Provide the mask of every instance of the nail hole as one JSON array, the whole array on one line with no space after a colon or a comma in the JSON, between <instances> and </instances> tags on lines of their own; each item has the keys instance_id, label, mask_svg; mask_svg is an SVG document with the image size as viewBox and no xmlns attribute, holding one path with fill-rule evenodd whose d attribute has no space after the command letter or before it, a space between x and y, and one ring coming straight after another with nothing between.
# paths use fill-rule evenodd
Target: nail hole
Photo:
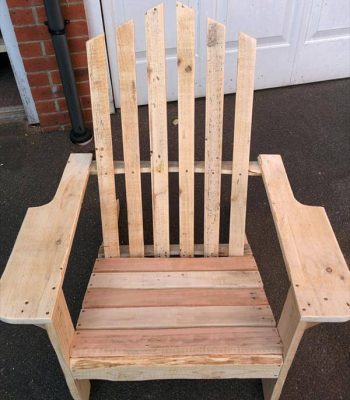
<instances>
[{"instance_id":1,"label":"nail hole","mask_svg":"<svg viewBox=\"0 0 350 400\"><path fill-rule=\"evenodd\" d=\"M28 304L29 302L30 301L25 301L25 304Z\"/></svg>"},{"instance_id":2,"label":"nail hole","mask_svg":"<svg viewBox=\"0 0 350 400\"><path fill-rule=\"evenodd\" d=\"M323 300L328 301L328 298L326 297L323 298L325 299Z\"/></svg>"},{"instance_id":3,"label":"nail hole","mask_svg":"<svg viewBox=\"0 0 350 400\"><path fill-rule=\"evenodd\" d=\"M49 312L46 312L46 315L49 315Z\"/></svg>"}]
</instances>

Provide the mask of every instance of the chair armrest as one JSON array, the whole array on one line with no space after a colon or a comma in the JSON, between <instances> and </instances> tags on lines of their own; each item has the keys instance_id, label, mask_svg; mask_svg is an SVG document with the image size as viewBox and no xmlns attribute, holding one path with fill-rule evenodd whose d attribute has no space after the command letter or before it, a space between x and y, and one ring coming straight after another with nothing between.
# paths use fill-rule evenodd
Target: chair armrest
<instances>
[{"instance_id":1,"label":"chair armrest","mask_svg":"<svg viewBox=\"0 0 350 400\"><path fill-rule=\"evenodd\" d=\"M49 322L58 296L61 288L76 227L89 175L89 169L92 158L92 154L71 154L68 161L57 191L52 201L45 205L28 209L21 227L13 249L0 282L0 319L10 323L37 324L41 325Z\"/></svg>"},{"instance_id":2,"label":"chair armrest","mask_svg":"<svg viewBox=\"0 0 350 400\"><path fill-rule=\"evenodd\" d=\"M277 155L260 155L258 159L262 171L262 175L287 270L296 298L302 320L310 322L344 322L350 320L350 273L335 236L325 211L323 207L314 207L301 204L294 197L281 157Z\"/></svg>"}]
</instances>

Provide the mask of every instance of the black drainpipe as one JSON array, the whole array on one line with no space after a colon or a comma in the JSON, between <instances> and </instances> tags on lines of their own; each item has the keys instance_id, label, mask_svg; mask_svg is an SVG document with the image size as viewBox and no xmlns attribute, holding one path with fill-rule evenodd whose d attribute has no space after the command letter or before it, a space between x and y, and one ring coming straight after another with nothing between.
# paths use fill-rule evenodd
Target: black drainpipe
<instances>
[{"instance_id":1,"label":"black drainpipe","mask_svg":"<svg viewBox=\"0 0 350 400\"><path fill-rule=\"evenodd\" d=\"M65 26L69 21L63 19L59 0L44 0L44 2L47 18L46 24L51 35L53 45L57 61L69 113L72 127L70 134L71 141L75 144L84 144L91 140L92 135L91 132L87 131L85 127L80 103L77 91L76 84L71 61L65 30Z\"/></svg>"}]
</instances>

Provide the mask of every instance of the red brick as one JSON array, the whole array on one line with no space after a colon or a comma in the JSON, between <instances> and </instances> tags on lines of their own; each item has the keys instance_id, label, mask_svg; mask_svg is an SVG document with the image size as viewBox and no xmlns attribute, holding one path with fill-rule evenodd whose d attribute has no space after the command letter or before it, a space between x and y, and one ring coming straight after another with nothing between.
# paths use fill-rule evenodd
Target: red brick
<instances>
[{"instance_id":1,"label":"red brick","mask_svg":"<svg viewBox=\"0 0 350 400\"><path fill-rule=\"evenodd\" d=\"M82 38L72 38L68 40L68 45L71 52L86 52L86 40Z\"/></svg>"},{"instance_id":2,"label":"red brick","mask_svg":"<svg viewBox=\"0 0 350 400\"><path fill-rule=\"evenodd\" d=\"M42 25L37 25L39 26L23 27L17 27L15 28L15 32L17 39L18 42L34 41L41 40L48 40L50 39L50 35L48 31L46 26Z\"/></svg>"},{"instance_id":3,"label":"red brick","mask_svg":"<svg viewBox=\"0 0 350 400\"><path fill-rule=\"evenodd\" d=\"M56 112L54 113L40 114L39 116L40 124L44 126L48 126L64 124L69 123L69 121L70 121L68 112L62 112L58 113Z\"/></svg>"},{"instance_id":4,"label":"red brick","mask_svg":"<svg viewBox=\"0 0 350 400\"><path fill-rule=\"evenodd\" d=\"M31 25L35 24L34 16L33 15L32 8L20 9L15 8L9 10L10 12L11 19L14 26L18 25L22 26L27 25Z\"/></svg>"},{"instance_id":5,"label":"red brick","mask_svg":"<svg viewBox=\"0 0 350 400\"><path fill-rule=\"evenodd\" d=\"M43 0L7 0L7 4L9 9L15 7L27 7L41 5Z\"/></svg>"},{"instance_id":6,"label":"red brick","mask_svg":"<svg viewBox=\"0 0 350 400\"><path fill-rule=\"evenodd\" d=\"M42 43L44 43L45 50L45 54L49 56L49 55L53 55L55 54L52 42L51 40L46 40Z\"/></svg>"},{"instance_id":7,"label":"red brick","mask_svg":"<svg viewBox=\"0 0 350 400\"><path fill-rule=\"evenodd\" d=\"M21 55L23 58L30 57L39 57L43 55L42 52L42 50L40 42L30 42L28 43L20 43L19 46Z\"/></svg>"},{"instance_id":8,"label":"red brick","mask_svg":"<svg viewBox=\"0 0 350 400\"><path fill-rule=\"evenodd\" d=\"M61 80L60 75L58 70L54 70L56 71L50 71L52 82L55 84L61 84Z\"/></svg>"},{"instance_id":9,"label":"red brick","mask_svg":"<svg viewBox=\"0 0 350 400\"><path fill-rule=\"evenodd\" d=\"M61 1L61 8L62 14L64 19L73 20L86 20L84 5L83 3L75 4L65 4ZM44 6L39 6L41 7L36 7L36 11L38 16L39 21L42 22L46 20L47 19L45 10Z\"/></svg>"},{"instance_id":10,"label":"red brick","mask_svg":"<svg viewBox=\"0 0 350 400\"><path fill-rule=\"evenodd\" d=\"M82 82L87 81L89 80L88 69L86 68L78 68L80 69L75 69L74 72L75 78L77 82Z\"/></svg>"},{"instance_id":11,"label":"red brick","mask_svg":"<svg viewBox=\"0 0 350 400\"><path fill-rule=\"evenodd\" d=\"M47 72L43 72L39 73L31 73L27 74L27 76L29 83L31 87L38 86L45 86L50 84Z\"/></svg>"},{"instance_id":12,"label":"red brick","mask_svg":"<svg viewBox=\"0 0 350 400\"><path fill-rule=\"evenodd\" d=\"M67 37L71 38L76 37L86 37L87 40L88 38L88 33L87 24L85 20L83 21L73 21L66 26L66 29Z\"/></svg>"},{"instance_id":13,"label":"red brick","mask_svg":"<svg viewBox=\"0 0 350 400\"><path fill-rule=\"evenodd\" d=\"M78 82L77 85L78 92L80 96L89 95L90 93L89 82Z\"/></svg>"},{"instance_id":14,"label":"red brick","mask_svg":"<svg viewBox=\"0 0 350 400\"><path fill-rule=\"evenodd\" d=\"M60 111L67 111L67 106L66 99L64 98L60 98L62 99L58 99L58 103Z\"/></svg>"},{"instance_id":15,"label":"red brick","mask_svg":"<svg viewBox=\"0 0 350 400\"><path fill-rule=\"evenodd\" d=\"M32 90L31 89L34 100L38 101L48 99L53 99L61 97L63 97L64 94L62 85L54 85L53 87L49 86L39 87L33 87Z\"/></svg>"},{"instance_id":16,"label":"red brick","mask_svg":"<svg viewBox=\"0 0 350 400\"><path fill-rule=\"evenodd\" d=\"M92 121L92 113L91 109L84 109L83 112L84 121Z\"/></svg>"},{"instance_id":17,"label":"red brick","mask_svg":"<svg viewBox=\"0 0 350 400\"><path fill-rule=\"evenodd\" d=\"M52 70L57 68L57 62L55 56L50 56L48 57L40 57L28 59L24 59L23 61L25 68L27 72L36 72L43 71Z\"/></svg>"},{"instance_id":18,"label":"red brick","mask_svg":"<svg viewBox=\"0 0 350 400\"><path fill-rule=\"evenodd\" d=\"M80 99L80 101L82 108L91 108L91 97L89 96L81 96Z\"/></svg>"},{"instance_id":19,"label":"red brick","mask_svg":"<svg viewBox=\"0 0 350 400\"><path fill-rule=\"evenodd\" d=\"M46 113L50 113L57 112L56 108L55 101L51 100L45 100L43 101L38 101L35 103L37 112L40 114Z\"/></svg>"},{"instance_id":20,"label":"red brick","mask_svg":"<svg viewBox=\"0 0 350 400\"><path fill-rule=\"evenodd\" d=\"M84 67L86 68L87 66L87 56L85 52L83 53L81 53L71 54L71 58L74 69Z\"/></svg>"}]
</instances>

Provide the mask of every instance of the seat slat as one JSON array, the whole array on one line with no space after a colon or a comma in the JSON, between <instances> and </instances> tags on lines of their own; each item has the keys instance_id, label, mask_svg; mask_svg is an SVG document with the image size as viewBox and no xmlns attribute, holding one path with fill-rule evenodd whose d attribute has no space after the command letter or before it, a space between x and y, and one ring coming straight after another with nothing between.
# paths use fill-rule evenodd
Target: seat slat
<instances>
[{"instance_id":1,"label":"seat slat","mask_svg":"<svg viewBox=\"0 0 350 400\"><path fill-rule=\"evenodd\" d=\"M168 159L167 136L167 113L166 96L165 63L164 26L163 5L161 4L147 11L145 17L148 90L149 129L150 133L151 163L152 197L153 223L154 255L159 256L166 257L170 255L169 242L169 204L168 181Z\"/></svg>"},{"instance_id":2,"label":"seat slat","mask_svg":"<svg viewBox=\"0 0 350 400\"><path fill-rule=\"evenodd\" d=\"M204 197L204 256L217 256L219 252L220 203L221 173L223 114L224 78L225 42L225 26L208 18L207 31L207 66L206 89L206 115L205 138L205 174Z\"/></svg>"},{"instance_id":3,"label":"seat slat","mask_svg":"<svg viewBox=\"0 0 350 400\"><path fill-rule=\"evenodd\" d=\"M268 303L263 288L233 289L183 288L169 289L125 289L103 288L96 288L94 289L88 289L85 296L83 304L83 308L134 307L191 306L215 306L226 305L230 306L257 305L267 305Z\"/></svg>"},{"instance_id":4,"label":"seat slat","mask_svg":"<svg viewBox=\"0 0 350 400\"><path fill-rule=\"evenodd\" d=\"M194 90L195 68L195 45L194 10L182 4L177 3L177 54L178 76L178 129L179 151L179 205L180 255L185 257L194 256Z\"/></svg>"},{"instance_id":5,"label":"seat slat","mask_svg":"<svg viewBox=\"0 0 350 400\"><path fill-rule=\"evenodd\" d=\"M233 158L232 169L231 204L230 223L229 246L229 255L234 256L239 256L244 254L244 245L246 217L249 160L253 102L254 82L256 51L256 40L240 32L239 37L237 80L235 115Z\"/></svg>"},{"instance_id":6,"label":"seat slat","mask_svg":"<svg viewBox=\"0 0 350 400\"><path fill-rule=\"evenodd\" d=\"M109 273L93 273L88 286L90 288L113 288L146 289L169 288L187 288L191 287L214 288L249 288L262 287L262 282L258 271L190 271L176 272L171 271L167 272L133 272L129 273L125 272Z\"/></svg>"},{"instance_id":7,"label":"seat slat","mask_svg":"<svg viewBox=\"0 0 350 400\"><path fill-rule=\"evenodd\" d=\"M124 329L173 328L211 326L268 326L275 327L275 322L270 307L262 305L260 306L214 306L192 307L145 307L123 308L109 308L85 309L81 312L77 326L79 330L86 329Z\"/></svg>"},{"instance_id":8,"label":"seat slat","mask_svg":"<svg viewBox=\"0 0 350 400\"><path fill-rule=\"evenodd\" d=\"M223 327L217 328L204 328L162 329L138 330L79 330L79 335L75 335L71 351L71 357L94 357L117 356L140 356L151 355L155 356L168 355L194 355L225 354L229 355L236 354L282 354L282 346L276 329L268 327Z\"/></svg>"},{"instance_id":9,"label":"seat slat","mask_svg":"<svg viewBox=\"0 0 350 400\"><path fill-rule=\"evenodd\" d=\"M247 255L248 256L236 257L200 258L131 258L102 258L96 259L93 271L95 272L130 272L175 271L218 270L257 270L256 262L253 256Z\"/></svg>"},{"instance_id":10,"label":"seat slat","mask_svg":"<svg viewBox=\"0 0 350 400\"><path fill-rule=\"evenodd\" d=\"M89 73L89 79L91 94L91 100L94 131L94 136L96 152L96 160L98 180L104 250L105 257L118 257L120 253L119 244L118 219L117 203L115 185L112 141L108 91L107 58L105 45L104 34L92 39L87 42L87 54Z\"/></svg>"},{"instance_id":11,"label":"seat slat","mask_svg":"<svg viewBox=\"0 0 350 400\"><path fill-rule=\"evenodd\" d=\"M144 253L143 222L140 163L139 138L138 114L136 84L135 60L134 37L134 25L132 21L129 21L118 27L116 31L116 44L118 55L117 59L118 63L120 95L121 118L123 143L123 151L125 163L125 178L127 207L128 225L129 247L130 255L136 257L142 257Z\"/></svg>"},{"instance_id":12,"label":"seat slat","mask_svg":"<svg viewBox=\"0 0 350 400\"><path fill-rule=\"evenodd\" d=\"M70 364L73 375L76 379L106 379L114 381L128 381L170 379L213 379L236 378L277 378L282 365L282 355L213 355L201 356L179 356L167 357L163 356L153 357L113 357L71 358Z\"/></svg>"}]
</instances>

